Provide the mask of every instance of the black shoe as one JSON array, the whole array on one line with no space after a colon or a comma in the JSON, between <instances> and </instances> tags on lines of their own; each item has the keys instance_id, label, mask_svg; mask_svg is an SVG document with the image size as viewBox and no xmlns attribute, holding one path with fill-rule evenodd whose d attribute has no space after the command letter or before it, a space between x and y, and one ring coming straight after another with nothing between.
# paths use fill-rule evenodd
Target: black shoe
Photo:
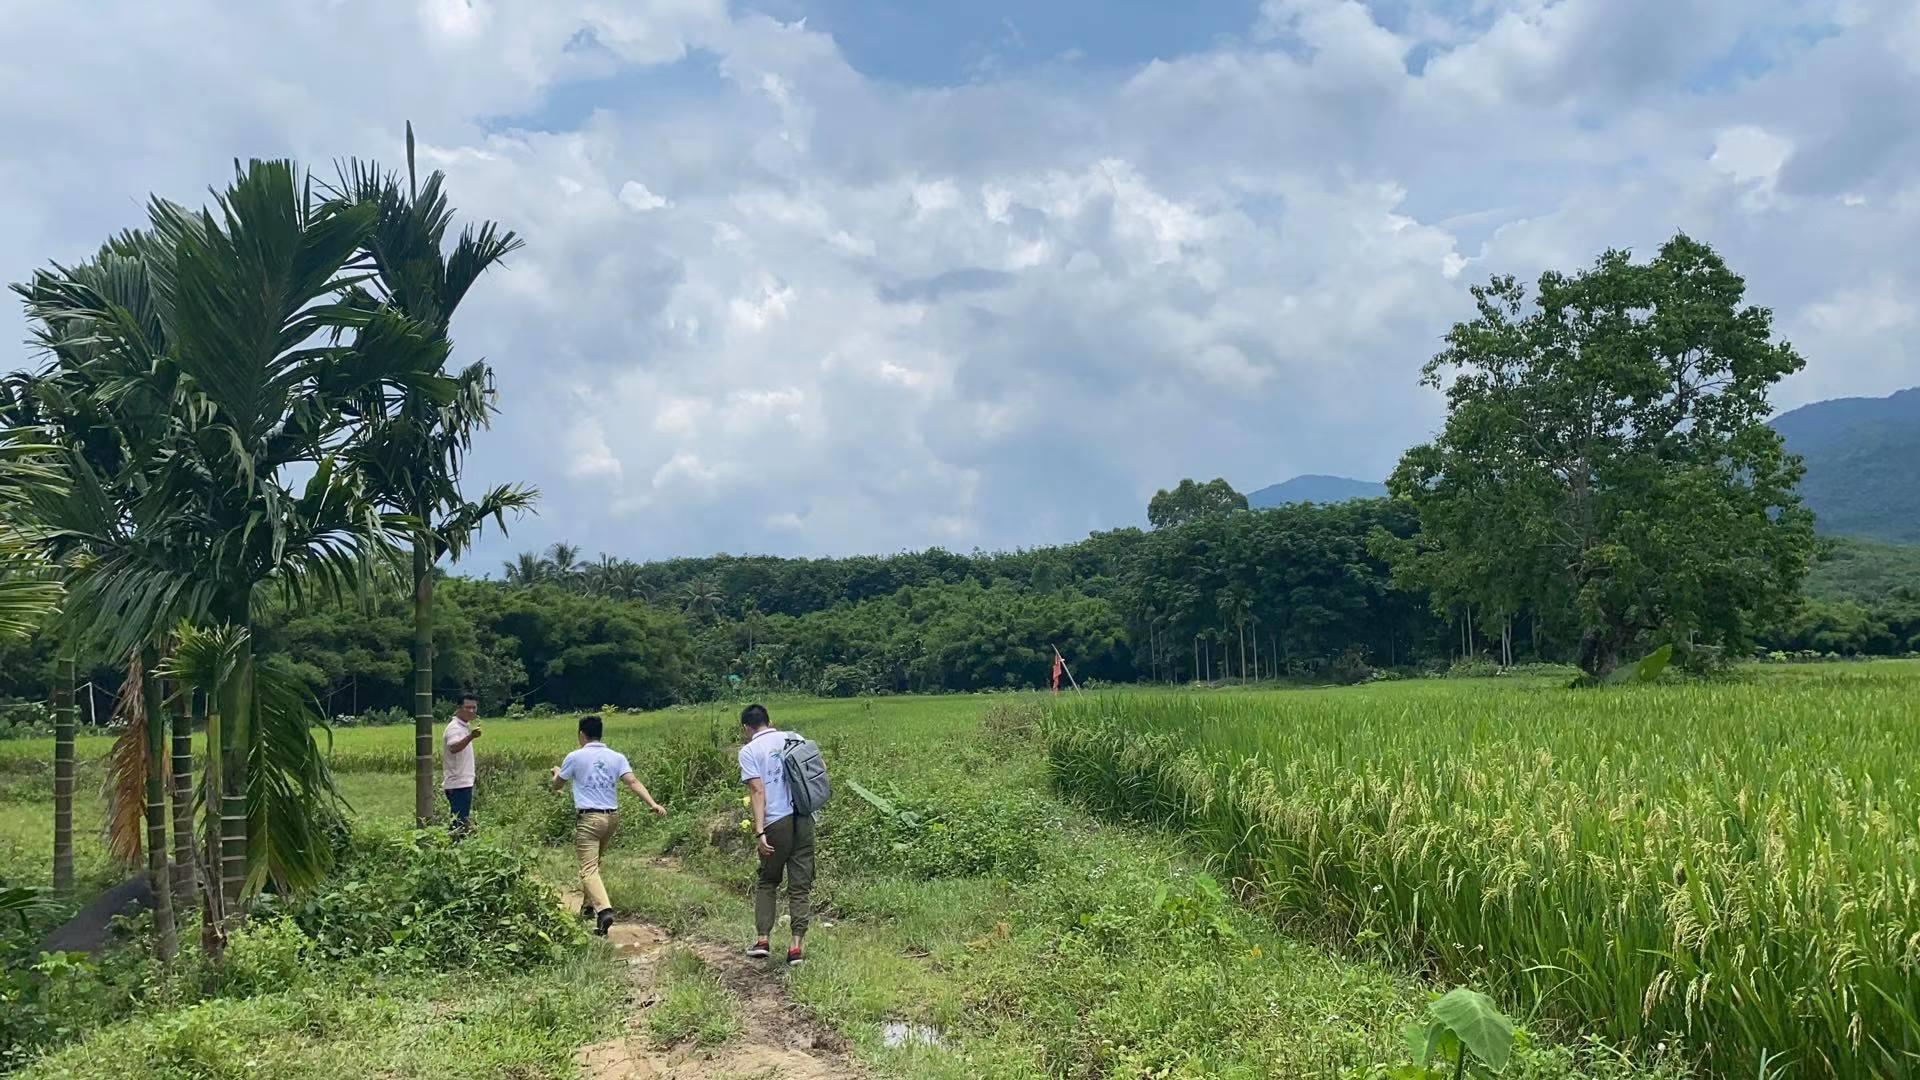
<instances>
[{"instance_id":1,"label":"black shoe","mask_svg":"<svg viewBox=\"0 0 1920 1080\"><path fill-rule=\"evenodd\" d=\"M595 916L595 911L590 902L583 902L579 914L580 918L591 921Z\"/></svg>"},{"instance_id":2,"label":"black shoe","mask_svg":"<svg viewBox=\"0 0 1920 1080\"><path fill-rule=\"evenodd\" d=\"M614 911L610 908L599 911L594 932L598 936L606 937L610 929L614 922Z\"/></svg>"}]
</instances>

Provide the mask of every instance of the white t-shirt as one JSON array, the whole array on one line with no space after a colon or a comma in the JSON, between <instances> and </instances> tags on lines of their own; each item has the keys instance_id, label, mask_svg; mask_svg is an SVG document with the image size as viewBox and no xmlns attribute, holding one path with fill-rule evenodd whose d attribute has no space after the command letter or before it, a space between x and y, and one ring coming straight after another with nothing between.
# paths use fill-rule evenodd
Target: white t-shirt
<instances>
[{"instance_id":1,"label":"white t-shirt","mask_svg":"<svg viewBox=\"0 0 1920 1080\"><path fill-rule=\"evenodd\" d=\"M452 744L467 737L470 732L469 726L456 715L448 721L443 737L443 790L454 790L473 787L475 783L475 753L471 742L457 752L451 749Z\"/></svg>"},{"instance_id":2,"label":"white t-shirt","mask_svg":"<svg viewBox=\"0 0 1920 1080\"><path fill-rule=\"evenodd\" d=\"M794 813L784 770L784 744L787 733L769 727L758 734L740 750L738 756L743 784L752 779L760 779L764 784L766 796L765 820L768 825Z\"/></svg>"},{"instance_id":3,"label":"white t-shirt","mask_svg":"<svg viewBox=\"0 0 1920 1080\"><path fill-rule=\"evenodd\" d=\"M593 810L618 810L618 785L621 777L632 771L625 756L596 741L568 754L560 767L560 777L572 782L572 797L576 809Z\"/></svg>"}]
</instances>

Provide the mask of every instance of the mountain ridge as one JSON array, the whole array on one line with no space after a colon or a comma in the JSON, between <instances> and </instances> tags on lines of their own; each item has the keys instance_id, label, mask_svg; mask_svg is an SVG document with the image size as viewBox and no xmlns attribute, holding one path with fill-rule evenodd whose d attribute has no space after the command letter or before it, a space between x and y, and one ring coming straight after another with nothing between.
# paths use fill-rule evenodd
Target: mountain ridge
<instances>
[{"instance_id":1,"label":"mountain ridge","mask_svg":"<svg viewBox=\"0 0 1920 1080\"><path fill-rule=\"evenodd\" d=\"M1920 386L1881 397L1846 397L1811 403L1776 416L1770 423L1784 438L1787 450L1801 457L1807 469L1799 487L1802 500L1816 516L1816 527L1822 534L1897 544L1920 544Z\"/></svg>"},{"instance_id":2,"label":"mountain ridge","mask_svg":"<svg viewBox=\"0 0 1920 1080\"><path fill-rule=\"evenodd\" d=\"M1920 386L1881 397L1844 397L1809 403L1776 416L1769 423L1784 438L1788 452L1801 456L1807 470L1799 488L1804 504L1815 513L1819 533L1887 544L1920 545ZM1250 508L1261 509L1302 502L1335 503L1386 496L1385 484L1326 474L1303 474L1247 494Z\"/></svg>"},{"instance_id":3,"label":"mountain ridge","mask_svg":"<svg viewBox=\"0 0 1920 1080\"><path fill-rule=\"evenodd\" d=\"M1303 474L1247 494L1249 507L1255 509L1271 508L1294 503L1336 503L1354 500L1384 497L1388 493L1384 483L1324 474Z\"/></svg>"}]
</instances>

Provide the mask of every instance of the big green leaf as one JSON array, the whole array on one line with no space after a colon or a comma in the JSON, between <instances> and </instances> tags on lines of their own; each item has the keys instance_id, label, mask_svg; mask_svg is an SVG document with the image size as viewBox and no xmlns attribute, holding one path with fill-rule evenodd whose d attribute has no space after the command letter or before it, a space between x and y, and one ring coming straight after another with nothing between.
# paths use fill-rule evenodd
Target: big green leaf
<instances>
[{"instance_id":1,"label":"big green leaf","mask_svg":"<svg viewBox=\"0 0 1920 1080\"><path fill-rule=\"evenodd\" d=\"M1428 1006L1436 1026L1442 1026L1459 1039L1460 1043L1492 1072L1497 1073L1504 1069L1510 1057L1514 1039L1514 1025L1484 994L1462 987L1448 992Z\"/></svg>"},{"instance_id":2,"label":"big green leaf","mask_svg":"<svg viewBox=\"0 0 1920 1080\"><path fill-rule=\"evenodd\" d=\"M1632 666L1623 666L1612 673L1607 681L1614 684L1633 684L1642 685L1654 683L1668 666L1672 657L1673 647L1670 643L1660 647Z\"/></svg>"}]
</instances>

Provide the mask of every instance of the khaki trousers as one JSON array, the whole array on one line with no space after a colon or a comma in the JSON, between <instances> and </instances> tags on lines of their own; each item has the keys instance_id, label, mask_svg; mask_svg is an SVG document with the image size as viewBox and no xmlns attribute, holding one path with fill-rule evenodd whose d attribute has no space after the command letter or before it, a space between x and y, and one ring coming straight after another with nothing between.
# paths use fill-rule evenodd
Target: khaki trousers
<instances>
[{"instance_id":1,"label":"khaki trousers","mask_svg":"<svg viewBox=\"0 0 1920 1080\"><path fill-rule=\"evenodd\" d=\"M761 855L753 896L756 926L759 937L766 938L776 922L777 891L784 875L786 879L791 931L796 935L805 934L810 922L810 892L814 878L814 822L810 816L789 815L766 826L765 837L774 850L772 855Z\"/></svg>"},{"instance_id":2,"label":"khaki trousers","mask_svg":"<svg viewBox=\"0 0 1920 1080\"><path fill-rule=\"evenodd\" d=\"M614 812L592 812L578 814L574 840L580 869L580 878L585 898L596 913L609 909L611 905L600 872L600 859L618 828L618 814Z\"/></svg>"}]
</instances>

